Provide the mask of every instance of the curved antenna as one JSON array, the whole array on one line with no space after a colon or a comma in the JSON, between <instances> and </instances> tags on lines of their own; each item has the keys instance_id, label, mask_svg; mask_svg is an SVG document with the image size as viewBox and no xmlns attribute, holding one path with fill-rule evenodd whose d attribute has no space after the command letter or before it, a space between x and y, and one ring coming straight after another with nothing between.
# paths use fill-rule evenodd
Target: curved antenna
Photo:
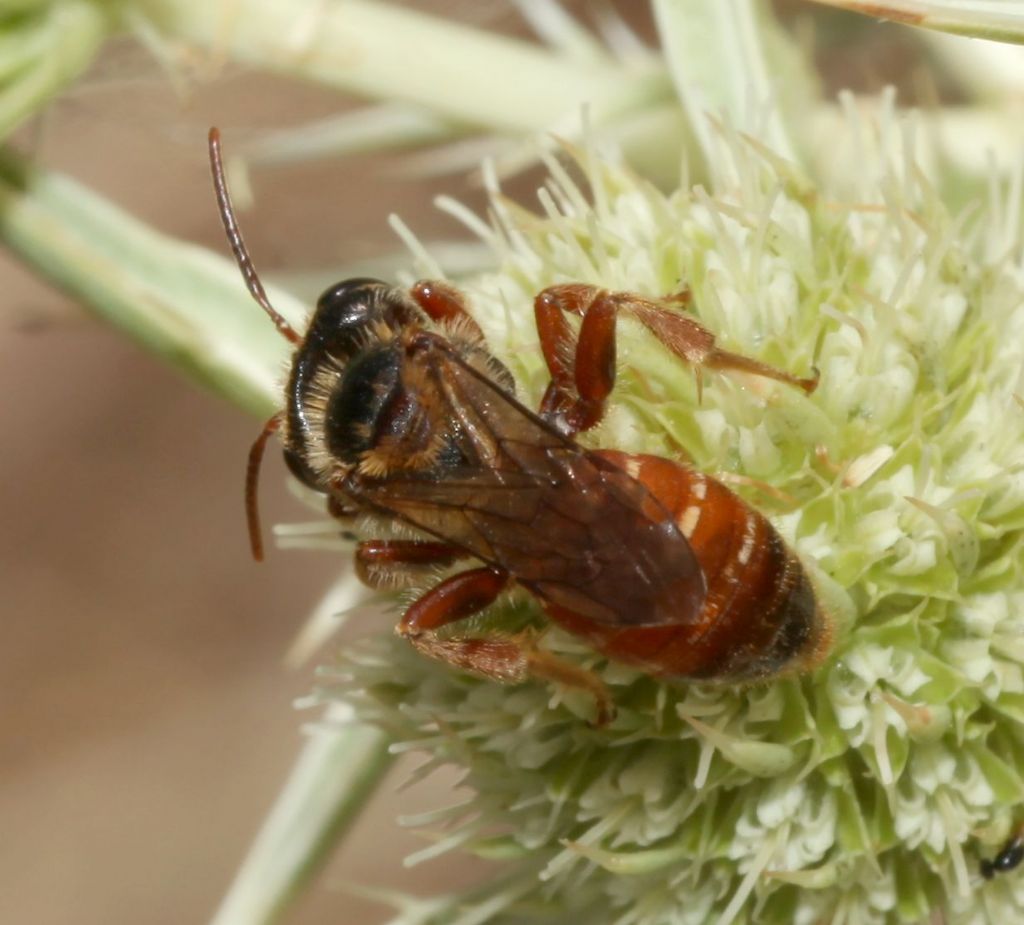
<instances>
[{"instance_id":1,"label":"curved antenna","mask_svg":"<svg viewBox=\"0 0 1024 925\"><path fill-rule=\"evenodd\" d=\"M301 337L270 303L245 244L235 216L225 177L220 148L220 133L216 127L211 127L208 137L209 154L215 192L222 221L230 247L250 293L271 319L280 333L292 344L301 344Z\"/></svg>"}]
</instances>

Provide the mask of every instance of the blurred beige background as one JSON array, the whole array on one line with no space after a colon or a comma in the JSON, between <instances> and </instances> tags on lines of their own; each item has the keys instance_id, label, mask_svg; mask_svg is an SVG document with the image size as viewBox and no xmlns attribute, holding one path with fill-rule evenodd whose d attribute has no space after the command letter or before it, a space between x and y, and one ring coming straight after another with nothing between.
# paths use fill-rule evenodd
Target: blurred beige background
<instances>
[{"instance_id":1,"label":"blurred beige background","mask_svg":"<svg viewBox=\"0 0 1024 925\"><path fill-rule=\"evenodd\" d=\"M196 388L90 317L0 253L0 427L5 436L0 462L0 585L5 639L0 654L3 729L0 764L0 923L203 923L214 910L300 746L302 716L290 704L310 686L310 671L288 672L280 665L282 652L330 579L344 566L335 555L272 551L263 567L249 560L241 498L245 454L260 425ZM19 136L20 145L48 167L66 171L166 232L226 252L210 186L204 141L208 125L219 124L228 150L260 129L277 129L339 110L336 94L231 69L177 97L150 57L128 45L110 51L83 83ZM255 261L265 272L329 266L398 248L385 217L395 210L423 237L458 235L459 229L429 204L440 189L478 207L481 197L456 178L418 182L402 179L373 157L341 163L259 171L253 177L258 206L241 217ZM424 843L392 822L396 815L451 801L444 777L396 796L394 776L382 788L346 844L288 919L288 923L371 923L386 920L387 911L345 892L345 883L393 885L429 892L483 877L487 868L453 856L404 872L400 858ZM303 516L286 494L279 454L271 452L261 492L267 523ZM505 3L464 2L412 4L447 9L478 24L524 31ZM884 83L885 56L849 66L872 89ZM524 202L533 181L517 185ZM641 4L617 4L642 14Z\"/></svg>"}]
</instances>

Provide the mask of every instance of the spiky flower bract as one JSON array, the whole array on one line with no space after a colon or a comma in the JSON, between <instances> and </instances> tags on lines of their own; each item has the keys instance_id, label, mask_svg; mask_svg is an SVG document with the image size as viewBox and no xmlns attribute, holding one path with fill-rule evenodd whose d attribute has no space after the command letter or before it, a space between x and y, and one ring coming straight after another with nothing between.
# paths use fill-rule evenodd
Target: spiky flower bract
<instances>
[{"instance_id":1,"label":"spiky flower bract","mask_svg":"<svg viewBox=\"0 0 1024 925\"><path fill-rule=\"evenodd\" d=\"M532 322L532 296L546 285L571 280L654 295L691 290L691 309L725 345L803 375L816 365L822 378L813 396L764 380L707 373L699 401L693 374L636 324L621 320L618 380L610 413L582 442L685 459L722 478L767 514L814 572L820 596L838 624L833 653L815 672L744 687L664 682L604 659L556 629L541 644L595 669L612 690L619 716L607 729L587 726L592 706L585 696L540 682L506 688L433 663L393 636L363 640L326 673L321 698L349 700L361 719L384 728L400 746L431 755L423 773L448 762L462 768L472 799L421 821L449 829L418 858L469 850L504 862L492 885L441 904L443 912L408 912L396 922L579 922L635 925L842 923L1007 922L1024 912L1024 878L1007 876L983 883L977 865L1009 833L1024 798L1024 679L1022 543L1024 539L1024 287L1018 210L992 203L957 218L948 212L916 161L911 137L886 110L855 127L862 142L856 179L817 185L757 142L721 127L713 182L667 195L586 149L575 158L585 183L552 158L538 216L493 195L490 228L474 225L495 249L500 270L464 284L494 351L515 372L524 401L535 404L546 380ZM520 597L478 618L476 628L503 628L539 617L537 603Z\"/></svg>"}]
</instances>

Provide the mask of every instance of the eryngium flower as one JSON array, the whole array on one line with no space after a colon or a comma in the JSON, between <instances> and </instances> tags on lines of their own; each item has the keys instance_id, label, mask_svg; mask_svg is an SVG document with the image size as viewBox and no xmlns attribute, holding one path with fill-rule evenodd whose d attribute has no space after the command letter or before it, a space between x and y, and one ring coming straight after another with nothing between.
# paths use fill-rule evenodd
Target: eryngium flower
<instances>
[{"instance_id":1,"label":"eryngium flower","mask_svg":"<svg viewBox=\"0 0 1024 925\"><path fill-rule=\"evenodd\" d=\"M522 399L535 405L546 382L530 309L535 292L555 282L578 281L654 295L691 290L691 309L724 345L804 376L817 366L822 378L814 395L761 379L706 371L700 399L693 374L636 323L621 319L618 381L609 415L582 443L682 458L721 478L766 513L807 564L838 627L833 653L815 672L740 688L661 681L601 658L567 634L551 629L541 644L597 671L613 693L619 716L606 729L587 726L593 708L585 695L542 682L503 688L425 659L394 636L365 640L326 673L322 697L349 700L360 718L387 729L403 749L430 753L427 769L451 762L462 769L471 800L428 819L450 827L420 858L458 849L502 859L493 884L395 921L613 923L617 925L1010 922L1024 911L1024 875L981 880L978 864L1011 832L1024 796L1024 466L1024 290L1019 201L952 216L918 165L911 144L885 115L886 130L860 123L856 173L818 185L750 139L724 129L710 189L686 186L669 196L587 150L575 157L580 183L554 158L538 216L511 205L494 190L490 223L468 220L496 251L500 270L464 284L494 351L515 373ZM474 632L544 622L537 604L526 596L507 600L473 622Z\"/></svg>"}]
</instances>

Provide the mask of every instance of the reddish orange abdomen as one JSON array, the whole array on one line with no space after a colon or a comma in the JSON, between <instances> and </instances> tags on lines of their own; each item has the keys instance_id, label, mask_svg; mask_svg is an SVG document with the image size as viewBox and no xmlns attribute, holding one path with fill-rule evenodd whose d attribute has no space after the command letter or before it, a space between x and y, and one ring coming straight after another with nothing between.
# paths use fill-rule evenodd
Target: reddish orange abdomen
<instances>
[{"instance_id":1,"label":"reddish orange abdomen","mask_svg":"<svg viewBox=\"0 0 1024 925\"><path fill-rule=\"evenodd\" d=\"M707 594L699 615L680 614L680 622L662 625L619 628L601 624L549 605L550 617L570 631L583 636L608 657L636 665L655 675L718 680L750 680L809 667L827 650L831 624L816 603L813 588L800 562L766 518L719 482L695 470L660 457L601 450L598 454L638 479L668 511L690 543L705 575Z\"/></svg>"}]
</instances>

